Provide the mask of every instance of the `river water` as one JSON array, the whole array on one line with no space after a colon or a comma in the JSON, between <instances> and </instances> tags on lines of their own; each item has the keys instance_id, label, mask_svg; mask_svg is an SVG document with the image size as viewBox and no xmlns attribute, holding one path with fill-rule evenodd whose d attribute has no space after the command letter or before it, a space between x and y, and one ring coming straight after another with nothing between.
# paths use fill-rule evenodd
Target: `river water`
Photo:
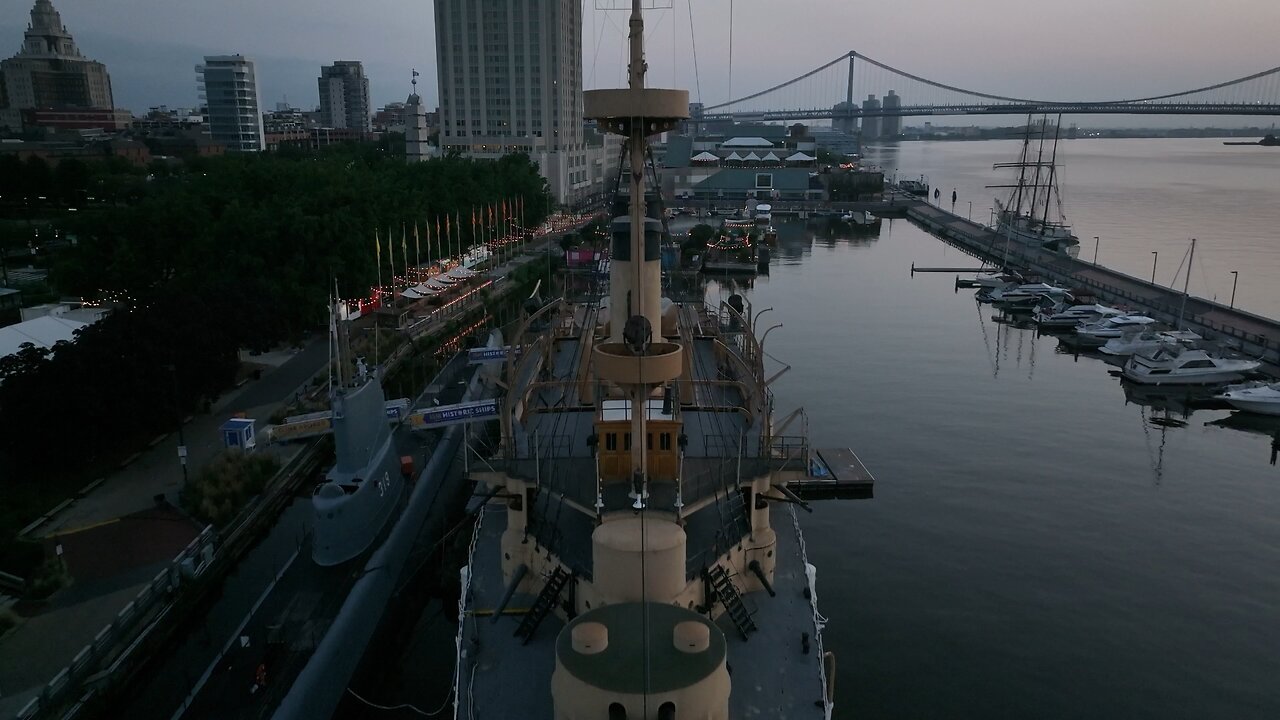
<instances>
[{"instance_id":1,"label":"river water","mask_svg":"<svg viewBox=\"0 0 1280 720\"><path fill-rule=\"evenodd\" d=\"M802 516L827 626L826 646L838 656L838 718L1277 718L1280 710L1280 468L1273 464L1273 442L1280 442L1280 425L1217 409L1186 413L1178 395L1129 395L1102 359L1062 352L1056 338L994 321L991 307L975 305L972 290L955 291L952 274L909 275L910 265L971 266L976 262L904 220L884 221L878 236L824 240L798 222L780 223L780 244L769 276L732 288L711 284L710 299L742 291L764 314L761 325L784 324L768 336L765 350L795 368L774 383L779 413L804 405L815 447L852 446L878 479L874 500L821 502ZM1243 268L1239 298L1261 312L1280 312L1280 290L1266 287L1280 252L1265 249L1266 228L1279 226L1275 190L1265 185L1257 156L1265 148L1224 148L1213 141L1106 140L1065 143L1073 188L1068 215L1085 233L1104 235L1100 259L1139 274L1147 243L1161 237L1161 266L1190 235L1216 239L1205 255ZM900 175L924 174L964 198L990 180L990 164L1016 151L1012 142L905 144L894 150Z\"/></svg>"}]
</instances>

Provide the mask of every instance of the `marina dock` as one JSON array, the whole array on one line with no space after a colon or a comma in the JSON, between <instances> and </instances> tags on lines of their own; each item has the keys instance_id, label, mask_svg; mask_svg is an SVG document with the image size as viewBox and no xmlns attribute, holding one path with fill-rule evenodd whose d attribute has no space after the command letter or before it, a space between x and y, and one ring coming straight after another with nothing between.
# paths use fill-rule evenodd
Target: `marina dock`
<instances>
[{"instance_id":1,"label":"marina dock","mask_svg":"<svg viewBox=\"0 0 1280 720\"><path fill-rule=\"evenodd\" d=\"M1100 301L1124 305L1164 322L1176 325L1184 301L1182 292L1093 263L1017 243L1010 243L1006 257L1005 239L990 228L923 201L898 199L896 205L908 204L907 217L968 254L997 266L1003 264L1028 276L1036 276L1068 287L1086 290ZM1243 353L1259 358L1274 372L1280 365L1280 321L1193 296L1186 299L1182 324L1211 340L1219 340Z\"/></svg>"}]
</instances>

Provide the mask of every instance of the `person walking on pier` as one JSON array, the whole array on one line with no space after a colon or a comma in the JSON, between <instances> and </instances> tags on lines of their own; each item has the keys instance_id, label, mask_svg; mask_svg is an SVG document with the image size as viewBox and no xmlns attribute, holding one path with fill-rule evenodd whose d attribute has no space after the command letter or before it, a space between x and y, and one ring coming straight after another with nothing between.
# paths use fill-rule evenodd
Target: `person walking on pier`
<instances>
[{"instance_id":1,"label":"person walking on pier","mask_svg":"<svg viewBox=\"0 0 1280 720\"><path fill-rule=\"evenodd\" d=\"M954 187L951 197L951 202L953 212L957 201L957 193Z\"/></svg>"},{"instance_id":2,"label":"person walking on pier","mask_svg":"<svg viewBox=\"0 0 1280 720\"><path fill-rule=\"evenodd\" d=\"M935 203L940 205L940 189L935 188L933 194Z\"/></svg>"}]
</instances>

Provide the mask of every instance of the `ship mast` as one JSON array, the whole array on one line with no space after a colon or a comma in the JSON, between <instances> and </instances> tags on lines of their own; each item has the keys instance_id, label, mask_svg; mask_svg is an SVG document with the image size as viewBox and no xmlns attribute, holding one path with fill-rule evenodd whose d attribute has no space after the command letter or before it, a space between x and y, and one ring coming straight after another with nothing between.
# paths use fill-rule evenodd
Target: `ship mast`
<instances>
[{"instance_id":1,"label":"ship mast","mask_svg":"<svg viewBox=\"0 0 1280 720\"><path fill-rule=\"evenodd\" d=\"M636 510L642 508L646 491L647 399L655 388L678 377L681 369L681 345L662 341L660 239L660 223L647 217L645 197L645 162L648 136L673 129L680 120L688 117L688 92L683 90L653 89L645 88L644 24L640 0L633 0L629 26L628 88L584 92L584 115L597 121L605 131L626 136L629 165L629 216L615 220L610 262L609 339L595 348L595 364L599 377L620 387L630 400L632 449L631 462L633 489ZM619 231L622 224L627 226L626 236Z\"/></svg>"}]
</instances>

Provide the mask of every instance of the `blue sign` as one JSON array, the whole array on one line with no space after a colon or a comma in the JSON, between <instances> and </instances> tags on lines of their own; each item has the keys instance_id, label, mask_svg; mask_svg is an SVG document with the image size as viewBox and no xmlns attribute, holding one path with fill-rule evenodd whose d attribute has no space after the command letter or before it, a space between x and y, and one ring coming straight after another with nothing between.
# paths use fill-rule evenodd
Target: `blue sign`
<instances>
[{"instance_id":1,"label":"blue sign","mask_svg":"<svg viewBox=\"0 0 1280 720\"><path fill-rule=\"evenodd\" d=\"M481 364L505 361L510 347L493 348L489 347L473 348L468 351L468 364ZM522 350L518 347L514 349L517 356Z\"/></svg>"},{"instance_id":2,"label":"blue sign","mask_svg":"<svg viewBox=\"0 0 1280 720\"><path fill-rule=\"evenodd\" d=\"M411 426L415 429L427 429L493 418L499 414L498 399L486 400L442 406L417 411L410 416L409 421Z\"/></svg>"}]
</instances>

